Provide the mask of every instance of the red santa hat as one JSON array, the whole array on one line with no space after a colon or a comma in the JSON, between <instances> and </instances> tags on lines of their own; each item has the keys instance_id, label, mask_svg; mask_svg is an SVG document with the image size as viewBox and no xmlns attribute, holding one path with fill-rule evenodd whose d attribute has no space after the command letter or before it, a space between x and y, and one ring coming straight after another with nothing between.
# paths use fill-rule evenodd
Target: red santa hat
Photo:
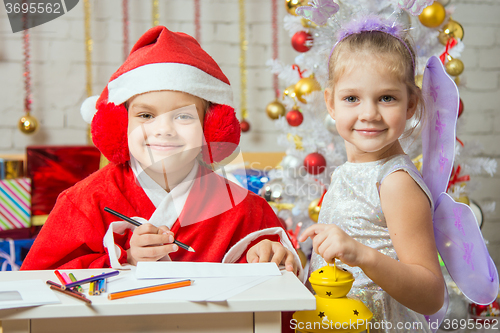
<instances>
[{"instance_id":1,"label":"red santa hat","mask_svg":"<svg viewBox=\"0 0 500 333\"><path fill-rule=\"evenodd\" d=\"M203 146L203 156L206 163L219 162L231 154L240 142L240 126L232 106L232 92L229 81L215 61L205 52L194 38L184 33L169 31L165 26L157 26L147 31L136 43L124 63L111 77L101 95L87 98L82 105L81 112L84 119L91 124L92 141L107 159L116 164L123 163L130 159L127 138L128 115L124 103L135 95L153 91L169 90L185 92L213 103L210 109L205 115L203 127L207 146Z\"/></svg>"}]
</instances>

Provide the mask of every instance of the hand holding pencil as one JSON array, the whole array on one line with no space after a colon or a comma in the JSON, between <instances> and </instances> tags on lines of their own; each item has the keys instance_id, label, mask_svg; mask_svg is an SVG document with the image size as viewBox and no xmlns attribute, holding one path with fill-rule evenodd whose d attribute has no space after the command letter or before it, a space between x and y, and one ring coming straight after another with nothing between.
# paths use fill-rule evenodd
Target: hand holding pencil
<instances>
[{"instance_id":1,"label":"hand holding pencil","mask_svg":"<svg viewBox=\"0 0 500 333\"><path fill-rule=\"evenodd\" d=\"M179 246L189 251L194 252L192 248L182 243L175 240L173 232L169 230L166 226L157 227L149 223L142 223L125 216L106 207L104 210L128 222L137 226L130 240L130 249L127 250L127 260L129 264L135 265L140 261L157 261L172 252L176 252L179 248Z\"/></svg>"}]
</instances>

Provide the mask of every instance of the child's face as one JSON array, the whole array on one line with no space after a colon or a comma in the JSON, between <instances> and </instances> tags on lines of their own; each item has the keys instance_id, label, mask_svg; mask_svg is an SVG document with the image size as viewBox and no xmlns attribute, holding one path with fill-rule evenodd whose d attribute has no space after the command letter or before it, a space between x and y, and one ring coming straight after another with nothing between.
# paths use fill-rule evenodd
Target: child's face
<instances>
[{"instance_id":1,"label":"child's face","mask_svg":"<svg viewBox=\"0 0 500 333\"><path fill-rule=\"evenodd\" d=\"M371 157L378 159L387 155L391 155L391 151L399 147L399 138L405 130L406 120L412 117L416 109L417 101L416 96L409 96L406 84L386 69L391 60L386 57L372 58L366 53L353 56L358 58L354 65L347 69L338 80L333 89L325 89L325 99L329 113L336 122L338 132L346 141L347 153L354 157Z\"/></svg>"},{"instance_id":2,"label":"child's face","mask_svg":"<svg viewBox=\"0 0 500 333\"><path fill-rule=\"evenodd\" d=\"M139 161L144 170L167 174L183 170L192 165L202 146L203 138L203 131L204 103L202 99L183 92L171 91L158 91L143 94L133 97L128 103L128 144L131 155Z\"/></svg>"}]
</instances>

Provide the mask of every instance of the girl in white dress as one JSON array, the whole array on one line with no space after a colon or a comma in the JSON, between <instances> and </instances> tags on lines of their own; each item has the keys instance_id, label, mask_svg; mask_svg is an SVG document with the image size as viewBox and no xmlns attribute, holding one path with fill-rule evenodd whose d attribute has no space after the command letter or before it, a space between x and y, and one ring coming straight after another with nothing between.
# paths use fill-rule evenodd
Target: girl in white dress
<instances>
[{"instance_id":1,"label":"girl in white dress","mask_svg":"<svg viewBox=\"0 0 500 333\"><path fill-rule=\"evenodd\" d=\"M340 37L332 52L329 63L329 82L324 94L328 112L335 121L339 134L345 139L347 162L334 171L329 189L324 198L318 222L304 231L298 241L312 238L314 251L310 269L315 270L338 259L337 264L353 273L355 281L349 295L361 299L375 315L371 332L431 332L424 315L435 314L443 306L445 285L438 260L432 223L433 202L431 195L420 174L402 148L399 139L405 132L407 121L411 118L421 119L423 101L421 91L414 83L415 55L410 43L402 35L401 31L392 30L378 21L355 32L351 31Z\"/></svg>"}]
</instances>

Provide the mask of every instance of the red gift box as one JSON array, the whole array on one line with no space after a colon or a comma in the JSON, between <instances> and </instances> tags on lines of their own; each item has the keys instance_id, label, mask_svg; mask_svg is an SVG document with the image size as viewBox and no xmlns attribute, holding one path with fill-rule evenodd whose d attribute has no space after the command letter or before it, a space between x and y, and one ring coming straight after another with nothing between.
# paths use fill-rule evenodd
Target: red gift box
<instances>
[{"instance_id":1,"label":"red gift box","mask_svg":"<svg viewBox=\"0 0 500 333\"><path fill-rule=\"evenodd\" d=\"M31 146L27 148L27 176L32 179L32 188L31 207L32 215L48 215L54 206L57 198L60 193L88 176L99 169L100 157L100 152L95 146Z\"/></svg>"}]
</instances>

